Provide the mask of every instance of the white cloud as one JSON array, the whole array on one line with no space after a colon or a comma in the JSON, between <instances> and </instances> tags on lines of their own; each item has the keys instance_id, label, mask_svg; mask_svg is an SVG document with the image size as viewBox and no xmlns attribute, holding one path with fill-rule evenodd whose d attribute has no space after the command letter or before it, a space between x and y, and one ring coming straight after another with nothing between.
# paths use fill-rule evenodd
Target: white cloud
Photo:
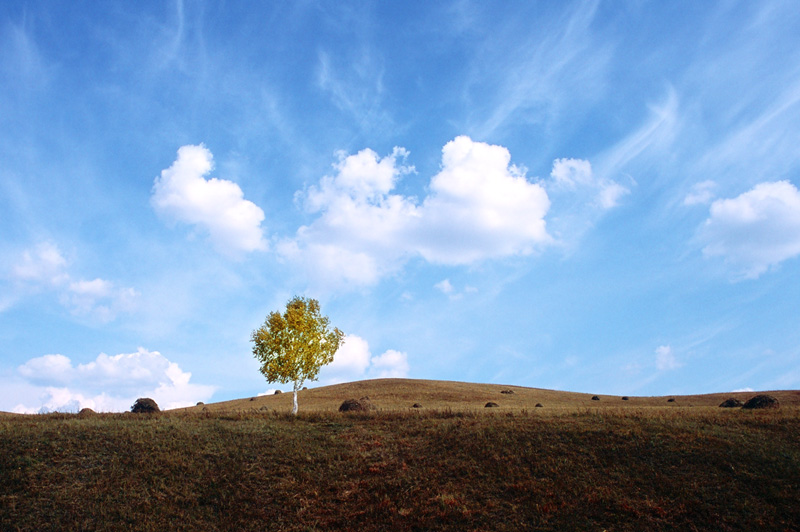
<instances>
[{"instance_id":1,"label":"white cloud","mask_svg":"<svg viewBox=\"0 0 800 532\"><path fill-rule=\"evenodd\" d=\"M334 361L321 369L319 381L325 385L354 381L369 378L406 377L410 369L406 353L389 350L378 356L371 356L368 342L359 336L350 334L345 337L344 342L334 357Z\"/></svg>"},{"instance_id":2,"label":"white cloud","mask_svg":"<svg viewBox=\"0 0 800 532\"><path fill-rule=\"evenodd\" d=\"M461 136L446 144L442 151L442 170L432 178L430 185L431 194L424 200L415 238L415 251L431 262L445 264L468 264L487 259L530 254L537 248L551 243L552 239L547 232L544 218L550 206L549 198L541 185L527 181L523 170L510 164L510 154L505 147L472 141L469 137Z\"/></svg>"},{"instance_id":3,"label":"white cloud","mask_svg":"<svg viewBox=\"0 0 800 532\"><path fill-rule=\"evenodd\" d=\"M435 284L433 287L440 291L444 294L450 294L454 292L454 288L449 279L445 279L440 282Z\"/></svg>"},{"instance_id":4,"label":"white cloud","mask_svg":"<svg viewBox=\"0 0 800 532\"><path fill-rule=\"evenodd\" d=\"M629 193L629 189L609 179L595 176L589 161L578 159L563 158L554 160L551 176L555 190L567 190L573 193L577 192L588 193L590 197L588 202L604 210L617 206L621 197Z\"/></svg>"},{"instance_id":5,"label":"white cloud","mask_svg":"<svg viewBox=\"0 0 800 532\"><path fill-rule=\"evenodd\" d=\"M267 243L262 234L261 222L265 219L263 211L253 203L245 199L242 190L236 183L218 178L204 179L213 170L213 155L204 145L187 145L180 148L175 162L155 179L150 203L158 214L169 220L186 223L207 231L214 246L222 252L232 254L267 249Z\"/></svg>"},{"instance_id":6,"label":"white cloud","mask_svg":"<svg viewBox=\"0 0 800 532\"><path fill-rule=\"evenodd\" d=\"M45 242L23 252L11 270L11 278L16 281L15 289L18 293L16 297L7 299L8 308L26 292L44 290L52 290L58 294L59 302L70 310L72 314L91 318L105 323L114 320L118 314L134 310L139 294L135 289L128 287L118 287L114 282L98 278L91 280L74 280L68 270L69 263L55 244Z\"/></svg>"},{"instance_id":7,"label":"white cloud","mask_svg":"<svg viewBox=\"0 0 800 532\"><path fill-rule=\"evenodd\" d=\"M402 378L407 376L410 368L407 359L407 354L393 350L387 350L384 354L371 358L370 377L375 378Z\"/></svg>"},{"instance_id":8,"label":"white cloud","mask_svg":"<svg viewBox=\"0 0 800 532\"><path fill-rule=\"evenodd\" d=\"M711 204L710 215L701 228L700 237L705 244L703 254L708 257L723 257L725 261L735 267L744 278L756 278L770 268L786 260L800 255L800 191L789 181L759 183L751 190L731 199L718 199Z\"/></svg>"},{"instance_id":9,"label":"white cloud","mask_svg":"<svg viewBox=\"0 0 800 532\"><path fill-rule=\"evenodd\" d=\"M443 146L441 171L431 179L428 195L420 205L415 198L391 193L400 177L415 170L404 164L407 151L398 147L383 159L369 148L351 156L341 156L334 176L327 176L297 196L308 212L320 214L311 224L300 228L293 239L282 240L276 247L280 255L306 269L308 275L329 285L369 285L400 268L410 258L419 256L433 263L458 265L515 255L526 255L553 242L546 230L544 217L550 205L546 192L540 185L527 180L522 170L510 164L510 154L506 148L473 141L463 135Z\"/></svg>"},{"instance_id":10,"label":"white cloud","mask_svg":"<svg viewBox=\"0 0 800 532\"><path fill-rule=\"evenodd\" d=\"M29 360L18 368L17 375L24 381L15 385L17 392L13 408L4 404L2 409L11 409L16 412L25 413L56 411L75 411L87 407L99 411L127 411L138 397L152 397L162 409L177 408L208 400L215 391L215 387L190 383L191 373L183 371L176 363L170 361L158 352L139 348L137 352L112 356L102 353L93 360L85 364L74 365L68 357L58 354L46 355Z\"/></svg>"},{"instance_id":11,"label":"white cloud","mask_svg":"<svg viewBox=\"0 0 800 532\"><path fill-rule=\"evenodd\" d=\"M51 285L61 285L69 279L65 271L67 262L56 245L48 242L44 242L31 249L24 251L19 261L12 269L12 275L19 280L38 282Z\"/></svg>"},{"instance_id":12,"label":"white cloud","mask_svg":"<svg viewBox=\"0 0 800 532\"><path fill-rule=\"evenodd\" d=\"M709 204L714 197L714 190L717 185L714 181L710 180L705 181L694 184L684 199L683 204L688 206L702 204Z\"/></svg>"},{"instance_id":13,"label":"white cloud","mask_svg":"<svg viewBox=\"0 0 800 532\"><path fill-rule=\"evenodd\" d=\"M679 368L682 364L679 363L670 346L659 346L656 350L656 361L655 359L656 368L660 371L673 370Z\"/></svg>"},{"instance_id":14,"label":"white cloud","mask_svg":"<svg viewBox=\"0 0 800 532\"><path fill-rule=\"evenodd\" d=\"M742 388L736 389L732 391L733 393L738 392L753 392L754 390L753 388L749 387L746 387Z\"/></svg>"}]
</instances>

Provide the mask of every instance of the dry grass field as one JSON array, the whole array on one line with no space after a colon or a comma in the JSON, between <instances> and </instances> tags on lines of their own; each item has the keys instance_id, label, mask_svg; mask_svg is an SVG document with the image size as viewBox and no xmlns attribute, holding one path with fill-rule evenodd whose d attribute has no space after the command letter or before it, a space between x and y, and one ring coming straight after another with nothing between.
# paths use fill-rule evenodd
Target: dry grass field
<instances>
[{"instance_id":1,"label":"dry grass field","mask_svg":"<svg viewBox=\"0 0 800 532\"><path fill-rule=\"evenodd\" d=\"M663 407L667 408L690 407L716 407L727 398L734 397L744 402L757 392L739 392L684 396L648 397L630 397L623 401L621 396L597 395L599 400L592 400L594 394L566 392L515 386L407 379L379 379L362 381L302 390L298 395L300 411L313 412L336 412L344 399L368 397L379 411L407 411L416 403L429 410L475 411L484 409L486 402L497 402L501 411L533 410L540 403L543 408L540 413L555 409L559 411L589 408L600 409L642 407ZM292 392L277 395L261 396L192 407L184 410L189 412L208 411L212 412L263 411L287 412L291 410ZM800 406L800 391L767 391L786 406Z\"/></svg>"},{"instance_id":2,"label":"dry grass field","mask_svg":"<svg viewBox=\"0 0 800 532\"><path fill-rule=\"evenodd\" d=\"M748 400L754 393L647 398L598 396L503 386L390 379L317 388L300 392L300 416L290 416L291 393L232 401L154 414L127 414L0 416L0 530L297 530L577 530L638 531L643 530L800 531L800 392L769 392L780 400L780 408L760 410L717 407L729 395ZM367 413L341 414L336 411L344 399L368 396L378 409ZM488 400L500 405L496 408L483 408Z\"/></svg>"}]
</instances>

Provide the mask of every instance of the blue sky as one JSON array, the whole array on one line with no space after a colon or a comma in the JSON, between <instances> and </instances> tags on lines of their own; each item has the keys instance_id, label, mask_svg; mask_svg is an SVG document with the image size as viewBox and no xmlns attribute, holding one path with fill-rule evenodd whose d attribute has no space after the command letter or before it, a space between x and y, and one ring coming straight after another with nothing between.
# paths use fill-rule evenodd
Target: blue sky
<instances>
[{"instance_id":1,"label":"blue sky","mask_svg":"<svg viewBox=\"0 0 800 532\"><path fill-rule=\"evenodd\" d=\"M794 2L634 2L3 2L0 13L0 410L24 412L78 409L127 410L137 396L151 396L164 408L250 396L279 387L265 382L251 353L250 332L295 295L313 296L348 339L317 384L390 376L498 383L596 393L650 395L800 388L800 31L800 12Z\"/></svg>"}]
</instances>

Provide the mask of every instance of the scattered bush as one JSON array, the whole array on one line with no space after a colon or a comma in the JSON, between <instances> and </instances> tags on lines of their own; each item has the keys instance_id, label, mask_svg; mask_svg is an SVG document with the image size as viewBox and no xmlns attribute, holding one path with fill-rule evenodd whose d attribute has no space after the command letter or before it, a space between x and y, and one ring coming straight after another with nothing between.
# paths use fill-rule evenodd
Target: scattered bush
<instances>
[{"instance_id":1,"label":"scattered bush","mask_svg":"<svg viewBox=\"0 0 800 532\"><path fill-rule=\"evenodd\" d=\"M601 399L596 395L592 397L591 400L595 401L599 401Z\"/></svg>"},{"instance_id":2,"label":"scattered bush","mask_svg":"<svg viewBox=\"0 0 800 532\"><path fill-rule=\"evenodd\" d=\"M149 398L138 398L135 402L131 408L131 413L154 413L161 412L157 404L153 399Z\"/></svg>"},{"instance_id":3,"label":"scattered bush","mask_svg":"<svg viewBox=\"0 0 800 532\"><path fill-rule=\"evenodd\" d=\"M541 408L544 406L540 403L537 403L535 406L535 408Z\"/></svg>"},{"instance_id":4,"label":"scattered bush","mask_svg":"<svg viewBox=\"0 0 800 532\"><path fill-rule=\"evenodd\" d=\"M671 403L673 402L676 402L675 398L670 398L666 401Z\"/></svg>"},{"instance_id":5,"label":"scattered bush","mask_svg":"<svg viewBox=\"0 0 800 532\"><path fill-rule=\"evenodd\" d=\"M513 394L516 393L512 390L503 390L499 393L504 394Z\"/></svg>"},{"instance_id":6,"label":"scattered bush","mask_svg":"<svg viewBox=\"0 0 800 532\"><path fill-rule=\"evenodd\" d=\"M735 398L729 398L719 405L719 407L726 408L732 408L741 407L743 403L739 400Z\"/></svg>"},{"instance_id":7,"label":"scattered bush","mask_svg":"<svg viewBox=\"0 0 800 532\"><path fill-rule=\"evenodd\" d=\"M628 401L629 399L629 397L627 396L623 396L622 399L624 401Z\"/></svg>"},{"instance_id":8,"label":"scattered bush","mask_svg":"<svg viewBox=\"0 0 800 532\"><path fill-rule=\"evenodd\" d=\"M779 403L776 398L765 394L761 394L753 397L743 404L742 408L747 409L752 409L775 408L779 407Z\"/></svg>"},{"instance_id":9,"label":"scattered bush","mask_svg":"<svg viewBox=\"0 0 800 532\"><path fill-rule=\"evenodd\" d=\"M341 404L339 408L339 412L362 412L367 411L376 410L376 408L370 401L368 397L363 397L360 399L347 399Z\"/></svg>"},{"instance_id":10,"label":"scattered bush","mask_svg":"<svg viewBox=\"0 0 800 532\"><path fill-rule=\"evenodd\" d=\"M82 417L90 416L96 414L96 412L90 408L86 407L88 408L84 408L79 411L78 415Z\"/></svg>"},{"instance_id":11,"label":"scattered bush","mask_svg":"<svg viewBox=\"0 0 800 532\"><path fill-rule=\"evenodd\" d=\"M196 406L200 406L204 405L204 402L200 401L196 403Z\"/></svg>"},{"instance_id":12,"label":"scattered bush","mask_svg":"<svg viewBox=\"0 0 800 532\"><path fill-rule=\"evenodd\" d=\"M485 404L485 408L494 408L499 407L499 404L492 402L488 402Z\"/></svg>"},{"instance_id":13,"label":"scattered bush","mask_svg":"<svg viewBox=\"0 0 800 532\"><path fill-rule=\"evenodd\" d=\"M422 408L422 405L419 403L414 403L412 406L412 408Z\"/></svg>"},{"instance_id":14,"label":"scattered bush","mask_svg":"<svg viewBox=\"0 0 800 532\"><path fill-rule=\"evenodd\" d=\"M277 395L282 393L282 391L280 390L275 390L274 395Z\"/></svg>"}]
</instances>

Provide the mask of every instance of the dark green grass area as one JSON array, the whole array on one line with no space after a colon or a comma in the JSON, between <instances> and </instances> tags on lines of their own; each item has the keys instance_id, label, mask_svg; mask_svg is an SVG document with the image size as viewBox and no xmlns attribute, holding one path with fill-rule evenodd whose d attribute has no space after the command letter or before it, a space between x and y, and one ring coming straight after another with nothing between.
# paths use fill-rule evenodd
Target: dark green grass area
<instances>
[{"instance_id":1,"label":"dark green grass area","mask_svg":"<svg viewBox=\"0 0 800 532\"><path fill-rule=\"evenodd\" d=\"M644 411L589 410L545 415L534 412L496 413L379 413L367 415L302 414L296 419L276 414L139 415L49 415L0 418L0 530L424 530L742 530L799 530L800 516L800 412L796 408L765 412L652 410Z\"/></svg>"}]
</instances>

